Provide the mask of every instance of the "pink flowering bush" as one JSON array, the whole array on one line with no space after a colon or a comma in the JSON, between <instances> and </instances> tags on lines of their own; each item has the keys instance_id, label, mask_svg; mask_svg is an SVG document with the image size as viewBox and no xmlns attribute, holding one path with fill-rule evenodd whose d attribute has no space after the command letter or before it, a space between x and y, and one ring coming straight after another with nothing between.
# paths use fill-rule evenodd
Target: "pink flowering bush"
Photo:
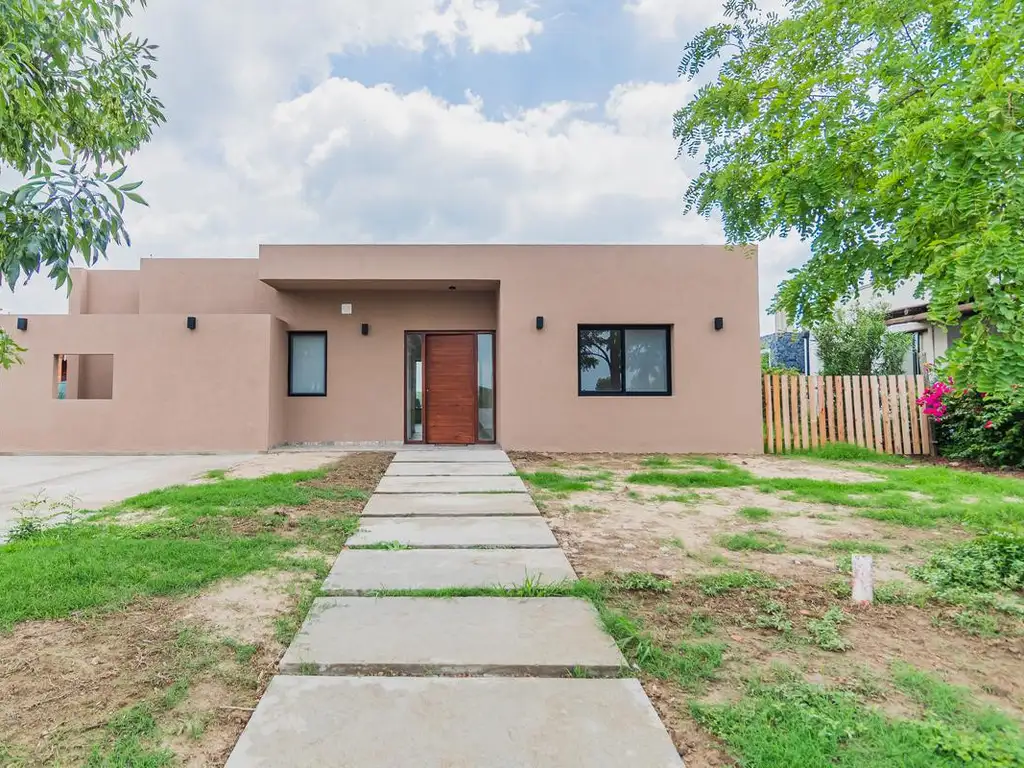
<instances>
[{"instance_id":1,"label":"pink flowering bush","mask_svg":"<svg viewBox=\"0 0 1024 768\"><path fill-rule=\"evenodd\" d=\"M947 410L947 406L943 399L953 391L952 378L948 382L940 380L925 389L922 395L916 402L923 407L924 414L931 416L937 421L941 421L946 414Z\"/></svg>"},{"instance_id":2,"label":"pink flowering bush","mask_svg":"<svg viewBox=\"0 0 1024 768\"><path fill-rule=\"evenodd\" d=\"M982 393L970 388L957 389L952 379L937 382L926 389L918 400L924 411L935 419L939 453L950 458L973 460L991 466L1024 467L1024 391L1017 384L1004 393Z\"/></svg>"}]
</instances>

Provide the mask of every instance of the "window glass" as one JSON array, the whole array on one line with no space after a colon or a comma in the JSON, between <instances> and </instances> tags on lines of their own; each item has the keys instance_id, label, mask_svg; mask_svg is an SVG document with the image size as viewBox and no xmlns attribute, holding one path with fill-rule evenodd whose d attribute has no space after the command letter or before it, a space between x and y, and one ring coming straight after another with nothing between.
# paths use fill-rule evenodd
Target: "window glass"
<instances>
[{"instance_id":1,"label":"window glass","mask_svg":"<svg viewBox=\"0 0 1024 768\"><path fill-rule=\"evenodd\" d=\"M625 365L626 369L625 382L627 392L667 393L668 389L667 342L667 329L662 328L650 329L634 329L626 328L625 333Z\"/></svg>"},{"instance_id":2,"label":"window glass","mask_svg":"<svg viewBox=\"0 0 1024 768\"><path fill-rule=\"evenodd\" d=\"M488 442L495 440L495 419L493 333L479 333L477 337L478 397L478 440Z\"/></svg>"},{"instance_id":3,"label":"window glass","mask_svg":"<svg viewBox=\"0 0 1024 768\"><path fill-rule=\"evenodd\" d=\"M611 326L605 327L579 326L578 333L579 394L627 395L632 394L671 394L671 382L669 338L670 326Z\"/></svg>"},{"instance_id":4,"label":"window glass","mask_svg":"<svg viewBox=\"0 0 1024 768\"><path fill-rule=\"evenodd\" d=\"M406 410L406 441L419 442L423 440L423 334L409 333L406 337L406 394L405 398Z\"/></svg>"},{"instance_id":5,"label":"window glass","mask_svg":"<svg viewBox=\"0 0 1024 768\"><path fill-rule=\"evenodd\" d=\"M579 354L580 392L622 392L622 335L619 329L579 329Z\"/></svg>"},{"instance_id":6,"label":"window glass","mask_svg":"<svg viewBox=\"0 0 1024 768\"><path fill-rule=\"evenodd\" d=\"M309 395L326 396L326 350L327 340L326 333L291 333L289 337L289 395L296 396Z\"/></svg>"}]
</instances>

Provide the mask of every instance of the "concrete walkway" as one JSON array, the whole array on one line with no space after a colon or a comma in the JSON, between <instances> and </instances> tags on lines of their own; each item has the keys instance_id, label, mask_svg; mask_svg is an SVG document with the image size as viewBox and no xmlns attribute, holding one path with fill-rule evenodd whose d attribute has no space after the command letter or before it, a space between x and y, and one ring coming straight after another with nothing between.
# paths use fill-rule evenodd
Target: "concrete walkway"
<instances>
[{"instance_id":1,"label":"concrete walkway","mask_svg":"<svg viewBox=\"0 0 1024 768\"><path fill-rule=\"evenodd\" d=\"M498 449L400 449L365 510L362 528L339 556L323 587L327 596L316 600L228 761L228 768L275 766L474 768L681 768L682 762L638 680L619 677L626 663L589 602L575 598L373 596L377 592L433 589L505 587L575 580L576 576L504 452Z\"/></svg>"}]
</instances>

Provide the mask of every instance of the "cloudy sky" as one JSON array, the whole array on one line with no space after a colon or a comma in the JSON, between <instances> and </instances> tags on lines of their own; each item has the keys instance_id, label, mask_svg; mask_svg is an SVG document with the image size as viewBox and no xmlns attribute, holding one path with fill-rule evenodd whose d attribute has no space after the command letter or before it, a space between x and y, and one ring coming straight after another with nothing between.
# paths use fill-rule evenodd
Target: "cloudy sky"
<instances>
[{"instance_id":1,"label":"cloudy sky","mask_svg":"<svg viewBox=\"0 0 1024 768\"><path fill-rule=\"evenodd\" d=\"M696 88L675 76L684 40L721 13L714 0L307 0L151 0L132 26L160 45L157 88L169 120L130 162L129 177L143 180L150 209L132 208L127 217L134 247L111 253L110 267L132 267L145 257L253 257L264 242L656 242L721 243L720 223L683 213L682 195L697 166L690 158L676 159L671 117ZM806 254L799 241L763 243L761 257L761 315L779 279ZM67 299L38 277L13 295L0 293L0 308L12 312L65 312Z\"/></svg>"}]
</instances>

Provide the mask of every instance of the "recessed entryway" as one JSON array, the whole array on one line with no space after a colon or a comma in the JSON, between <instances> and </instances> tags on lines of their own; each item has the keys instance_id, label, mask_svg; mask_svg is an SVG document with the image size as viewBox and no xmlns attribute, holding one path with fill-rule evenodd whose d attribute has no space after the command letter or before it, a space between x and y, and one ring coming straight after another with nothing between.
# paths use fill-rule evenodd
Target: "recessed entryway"
<instances>
[{"instance_id":1,"label":"recessed entryway","mask_svg":"<svg viewBox=\"0 0 1024 768\"><path fill-rule=\"evenodd\" d=\"M406 332L405 355L405 441L411 443L419 442L458 445L495 442L494 332Z\"/></svg>"}]
</instances>

